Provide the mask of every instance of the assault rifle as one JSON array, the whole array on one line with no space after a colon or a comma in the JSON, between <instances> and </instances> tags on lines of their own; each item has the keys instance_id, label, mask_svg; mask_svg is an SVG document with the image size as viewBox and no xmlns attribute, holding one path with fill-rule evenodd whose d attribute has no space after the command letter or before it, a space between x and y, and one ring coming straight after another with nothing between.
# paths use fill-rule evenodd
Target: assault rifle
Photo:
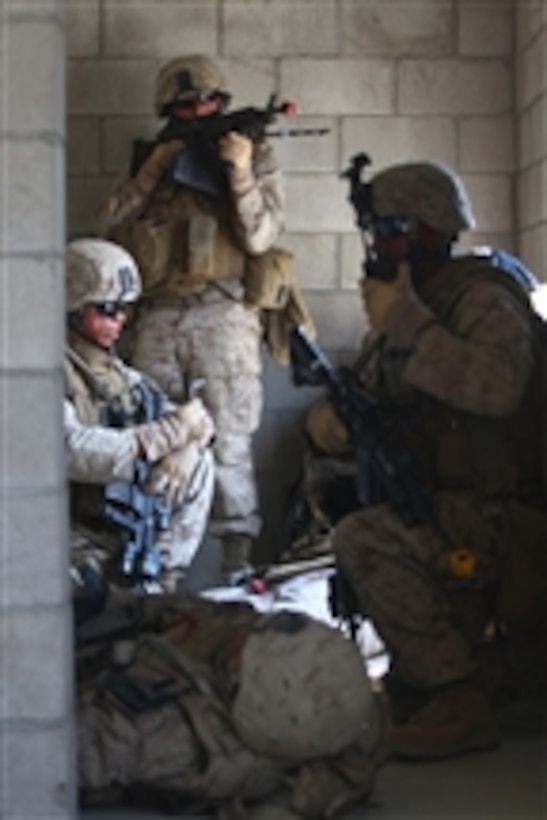
<instances>
[{"instance_id":1,"label":"assault rifle","mask_svg":"<svg viewBox=\"0 0 547 820\"><path fill-rule=\"evenodd\" d=\"M350 185L348 199L354 210L356 224L360 231L364 249L364 260L362 264L363 275L391 282L397 275L398 266L394 261L384 256L379 255L372 240L373 236L390 237L395 237L408 235L410 228L409 220L404 216L381 216L376 213L373 198L372 184L364 178L364 171L373 163L367 153L359 153L353 156L347 169L340 175L342 179L347 179Z\"/></svg>"},{"instance_id":2,"label":"assault rifle","mask_svg":"<svg viewBox=\"0 0 547 820\"><path fill-rule=\"evenodd\" d=\"M283 129L279 131L267 131L268 126L275 122L279 115L294 116L297 112L295 102L288 100L278 103L276 95L272 94L264 108L250 106L224 113L216 113L209 116L183 121L171 118L152 141L139 139L134 141L130 175L133 176L158 144L178 140L185 142L185 150L175 158L169 174L175 181L198 189L217 196L222 192L222 184L225 174L225 167L218 155L217 143L219 138L232 131L245 135L254 142L265 138L281 136L309 136L322 135L328 132L328 128L304 129Z\"/></svg>"},{"instance_id":3,"label":"assault rifle","mask_svg":"<svg viewBox=\"0 0 547 820\"><path fill-rule=\"evenodd\" d=\"M421 478L419 469L410 452L400 440L396 423L387 420L376 402L365 393L354 371L348 368L335 369L321 348L306 336L300 327L294 327L290 336L290 348L292 379L295 385L323 386L338 414L350 433L357 468L356 487L358 501L364 508L388 502L407 526L414 526L432 520L430 496ZM336 569L330 579L329 604L332 614L348 622L352 638L356 639L361 610L351 586L340 570Z\"/></svg>"},{"instance_id":4,"label":"assault rifle","mask_svg":"<svg viewBox=\"0 0 547 820\"><path fill-rule=\"evenodd\" d=\"M103 513L107 521L121 530L123 534L120 568L122 575L139 586L145 581L158 579L161 569L160 558L156 545L157 534L170 528L171 511L158 496L148 493L143 489L150 472L150 463L141 457L136 460L134 477L131 483L119 481L111 482L105 486L104 495L105 504ZM156 420L165 413L166 397L143 380L133 389L138 391L139 414L138 423L145 423ZM109 426L116 427L126 426L127 420L123 411L115 404L106 407L109 418Z\"/></svg>"},{"instance_id":5,"label":"assault rifle","mask_svg":"<svg viewBox=\"0 0 547 820\"><path fill-rule=\"evenodd\" d=\"M421 478L419 468L410 452L401 441L398 426L395 422L387 420L376 401L366 395L354 371L349 368L335 369L325 354L317 344L308 338L299 326L291 330L290 345L292 380L297 385L324 386L334 407L350 433L357 469L357 496L361 505L366 507L388 502L407 526L414 526L424 522L430 518L430 496Z\"/></svg>"}]
</instances>

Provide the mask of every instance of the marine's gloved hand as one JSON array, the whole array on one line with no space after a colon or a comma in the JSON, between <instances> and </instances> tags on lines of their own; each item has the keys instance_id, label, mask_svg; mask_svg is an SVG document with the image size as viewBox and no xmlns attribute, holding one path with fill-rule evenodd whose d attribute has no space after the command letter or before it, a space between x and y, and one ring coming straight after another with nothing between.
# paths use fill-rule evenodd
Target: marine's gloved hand
<instances>
[{"instance_id":1,"label":"marine's gloved hand","mask_svg":"<svg viewBox=\"0 0 547 820\"><path fill-rule=\"evenodd\" d=\"M252 142L249 138L238 132L230 131L219 139L219 154L222 160L230 164L233 169L239 172L244 171L249 171L251 168L252 154L253 149Z\"/></svg>"},{"instance_id":2,"label":"marine's gloved hand","mask_svg":"<svg viewBox=\"0 0 547 820\"><path fill-rule=\"evenodd\" d=\"M146 483L145 489L151 493L163 496L167 504L173 507L180 507L183 503L192 477L203 455L203 446L195 440L189 443L186 447L172 452L162 458L153 466Z\"/></svg>"},{"instance_id":3,"label":"marine's gloved hand","mask_svg":"<svg viewBox=\"0 0 547 820\"><path fill-rule=\"evenodd\" d=\"M386 281L367 276L361 280L361 293L364 307L373 330L380 334L392 334L399 335L400 325L410 327L414 334L421 325L433 320L433 315L425 305L420 300L413 286L410 273L410 266L405 262L399 263L397 276L391 281Z\"/></svg>"},{"instance_id":4,"label":"marine's gloved hand","mask_svg":"<svg viewBox=\"0 0 547 820\"><path fill-rule=\"evenodd\" d=\"M207 446L214 434L214 424L201 399L197 398L170 411L155 421L135 427L135 432L140 449L149 462L155 462L173 451L184 447L191 441L196 441L202 446Z\"/></svg>"},{"instance_id":5,"label":"marine's gloved hand","mask_svg":"<svg viewBox=\"0 0 547 820\"><path fill-rule=\"evenodd\" d=\"M185 422L190 432L189 439L197 441L202 447L207 446L212 440L215 434L215 428L213 420L209 412L206 408L201 398L196 397L182 405L177 409L178 414Z\"/></svg>"},{"instance_id":6,"label":"marine's gloved hand","mask_svg":"<svg viewBox=\"0 0 547 820\"><path fill-rule=\"evenodd\" d=\"M134 180L137 187L141 192L150 193L157 185L169 167L174 157L183 151L185 147L185 143L181 140L176 139L163 143L158 143L136 173Z\"/></svg>"}]
</instances>

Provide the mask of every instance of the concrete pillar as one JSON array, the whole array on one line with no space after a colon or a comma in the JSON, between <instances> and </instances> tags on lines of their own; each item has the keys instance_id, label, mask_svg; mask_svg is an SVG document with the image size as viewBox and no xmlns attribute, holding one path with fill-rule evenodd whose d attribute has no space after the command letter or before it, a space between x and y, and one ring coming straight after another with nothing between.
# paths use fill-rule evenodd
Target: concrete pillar
<instances>
[{"instance_id":1,"label":"concrete pillar","mask_svg":"<svg viewBox=\"0 0 547 820\"><path fill-rule=\"evenodd\" d=\"M42 0L39 4L22 0L4 0L0 5L0 262L0 794L0 816L5 820L39 817L55 820L75 817L74 735L70 606L67 566L67 540L66 489L61 419L62 363L64 324L62 253L65 241L65 73L63 0Z\"/></svg>"}]
</instances>

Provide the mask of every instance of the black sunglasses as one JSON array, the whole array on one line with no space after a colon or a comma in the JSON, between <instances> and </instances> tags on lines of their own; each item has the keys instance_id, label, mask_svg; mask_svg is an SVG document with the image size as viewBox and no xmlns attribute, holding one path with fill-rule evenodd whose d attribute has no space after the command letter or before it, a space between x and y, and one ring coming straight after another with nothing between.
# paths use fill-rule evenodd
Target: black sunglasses
<instances>
[{"instance_id":1,"label":"black sunglasses","mask_svg":"<svg viewBox=\"0 0 547 820\"><path fill-rule=\"evenodd\" d=\"M99 314L105 317L114 318L121 313L126 315L130 308L130 304L125 302L115 301L100 303L94 303L94 307Z\"/></svg>"}]
</instances>

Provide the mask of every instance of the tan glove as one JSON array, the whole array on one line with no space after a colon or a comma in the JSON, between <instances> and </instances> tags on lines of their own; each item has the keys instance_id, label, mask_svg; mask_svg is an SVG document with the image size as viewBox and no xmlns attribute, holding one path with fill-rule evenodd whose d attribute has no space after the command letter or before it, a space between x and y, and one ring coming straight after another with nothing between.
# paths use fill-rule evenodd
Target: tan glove
<instances>
[{"instance_id":1,"label":"tan glove","mask_svg":"<svg viewBox=\"0 0 547 820\"><path fill-rule=\"evenodd\" d=\"M183 151L185 147L185 143L181 140L172 140L165 143L160 143L154 147L150 155L136 173L134 180L137 187L141 192L148 194L155 188L167 170L173 158Z\"/></svg>"},{"instance_id":2,"label":"tan glove","mask_svg":"<svg viewBox=\"0 0 547 820\"><path fill-rule=\"evenodd\" d=\"M237 171L245 171L250 170L251 166L253 146L252 142L249 138L238 132L230 131L219 139L219 154L221 158Z\"/></svg>"},{"instance_id":3,"label":"tan glove","mask_svg":"<svg viewBox=\"0 0 547 820\"><path fill-rule=\"evenodd\" d=\"M191 441L196 441L202 446L206 446L211 440L214 435L214 424L201 399L197 398L167 413L158 420L142 425L135 428L136 436L141 450L149 462L155 462L173 451L184 447Z\"/></svg>"},{"instance_id":4,"label":"tan glove","mask_svg":"<svg viewBox=\"0 0 547 820\"><path fill-rule=\"evenodd\" d=\"M153 467L147 480L145 488L147 492L163 496L168 505L174 507L181 507L185 499L189 485L199 463L203 456L203 446L196 441L192 441L185 448L174 451L160 459Z\"/></svg>"},{"instance_id":5,"label":"tan glove","mask_svg":"<svg viewBox=\"0 0 547 820\"><path fill-rule=\"evenodd\" d=\"M397 277L389 282L367 276L361 280L361 291L364 307L369 319L371 327L377 333L391 335L392 332L400 340L408 341L415 332L424 324L430 322L434 316L420 300L413 287L408 263L402 261L399 265Z\"/></svg>"}]
</instances>

